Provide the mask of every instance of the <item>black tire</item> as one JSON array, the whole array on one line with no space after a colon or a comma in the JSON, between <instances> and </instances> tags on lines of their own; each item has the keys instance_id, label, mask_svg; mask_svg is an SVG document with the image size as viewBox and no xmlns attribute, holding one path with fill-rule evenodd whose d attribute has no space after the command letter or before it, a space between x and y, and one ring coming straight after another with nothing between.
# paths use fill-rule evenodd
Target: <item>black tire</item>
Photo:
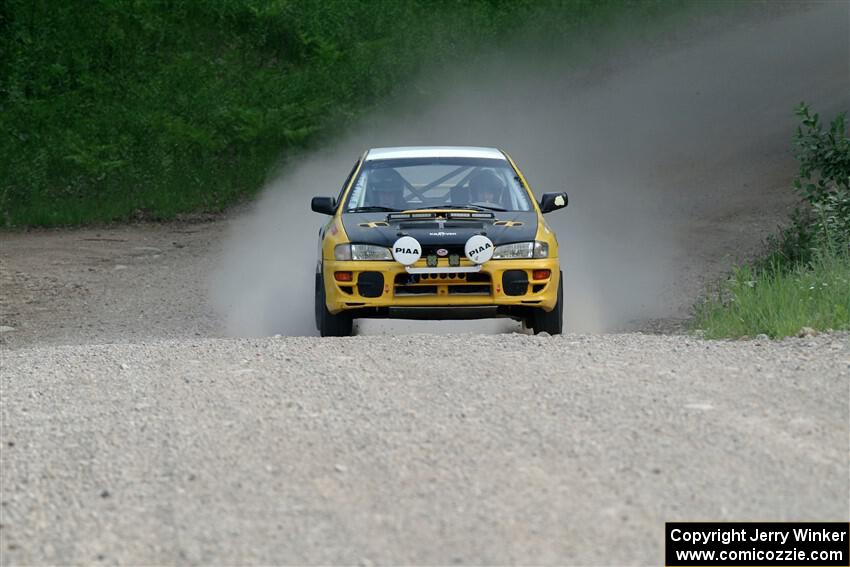
<instances>
[{"instance_id":1,"label":"black tire","mask_svg":"<svg viewBox=\"0 0 850 567\"><path fill-rule=\"evenodd\" d=\"M561 272L559 279L556 304L554 309L549 312L539 309L529 318L530 325L535 335L545 331L551 335L557 335L562 333L563 321L563 277Z\"/></svg>"},{"instance_id":2,"label":"black tire","mask_svg":"<svg viewBox=\"0 0 850 567\"><path fill-rule=\"evenodd\" d=\"M315 302L315 309L316 325L322 337L334 336L332 337L351 336L353 333L353 319L350 314L343 312L335 315L330 313L327 308L325 297L325 288L323 278L321 274L317 272L316 277Z\"/></svg>"}]
</instances>

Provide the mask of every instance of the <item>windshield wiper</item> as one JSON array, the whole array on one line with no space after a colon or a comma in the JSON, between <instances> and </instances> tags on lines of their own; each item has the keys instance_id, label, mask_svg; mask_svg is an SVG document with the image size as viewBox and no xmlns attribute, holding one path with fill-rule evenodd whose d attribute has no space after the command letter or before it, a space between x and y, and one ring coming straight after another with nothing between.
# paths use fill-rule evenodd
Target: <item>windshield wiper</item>
<instances>
[{"instance_id":1,"label":"windshield wiper","mask_svg":"<svg viewBox=\"0 0 850 567\"><path fill-rule=\"evenodd\" d=\"M494 211L503 212L507 211L507 209L500 207L495 206L479 205L472 205L472 207L483 210L487 210Z\"/></svg>"},{"instance_id":2,"label":"windshield wiper","mask_svg":"<svg viewBox=\"0 0 850 567\"><path fill-rule=\"evenodd\" d=\"M349 209L345 212L355 213L360 212L398 212L399 209L389 207L381 206L362 206Z\"/></svg>"}]
</instances>

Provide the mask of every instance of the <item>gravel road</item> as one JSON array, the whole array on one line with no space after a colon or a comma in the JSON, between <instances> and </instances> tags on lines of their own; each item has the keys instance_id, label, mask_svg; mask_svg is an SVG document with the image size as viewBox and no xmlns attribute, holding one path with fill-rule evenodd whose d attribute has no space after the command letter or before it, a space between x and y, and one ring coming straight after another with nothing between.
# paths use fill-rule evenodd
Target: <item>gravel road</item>
<instances>
[{"instance_id":1,"label":"gravel road","mask_svg":"<svg viewBox=\"0 0 850 567\"><path fill-rule=\"evenodd\" d=\"M219 318L208 302L205 286L229 222L219 219L214 222L157 223L70 230L40 230L0 234L0 326L7 328L0 335L0 347L13 348L41 345L141 341L168 338L221 335Z\"/></svg>"},{"instance_id":2,"label":"gravel road","mask_svg":"<svg viewBox=\"0 0 850 567\"><path fill-rule=\"evenodd\" d=\"M546 337L503 335L368 337L323 340L311 337L223 340L187 340L101 346L62 346L5 352L2 377L3 525L0 534L4 563L114 564L459 563L660 564L665 520L847 520L848 514L848 401L850 342L847 335L768 341L723 342L636 334Z\"/></svg>"}]
</instances>

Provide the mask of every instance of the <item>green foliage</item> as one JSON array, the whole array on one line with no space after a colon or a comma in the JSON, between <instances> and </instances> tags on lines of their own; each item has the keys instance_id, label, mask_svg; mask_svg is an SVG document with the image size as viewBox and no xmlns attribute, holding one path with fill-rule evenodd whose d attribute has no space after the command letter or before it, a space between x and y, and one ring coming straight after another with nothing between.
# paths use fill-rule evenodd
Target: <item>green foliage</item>
<instances>
[{"instance_id":1,"label":"green foliage","mask_svg":"<svg viewBox=\"0 0 850 567\"><path fill-rule=\"evenodd\" d=\"M794 143L797 150L796 157L800 163L799 177L795 182L795 188L811 203L819 201L837 188L845 190L850 189L850 144L846 124L846 113L839 114L831 123L829 129L824 130L817 113L813 114L806 103L801 103L794 113L801 118L801 125L797 130Z\"/></svg>"},{"instance_id":2,"label":"green foliage","mask_svg":"<svg viewBox=\"0 0 850 567\"><path fill-rule=\"evenodd\" d=\"M501 43L532 19L539 26L534 32L554 40L624 12L650 17L669 8L664 1L590 0L466 0L81 0L61 2L46 0L4 0L0 5L0 201L0 226L60 225L134 218L165 219L186 211L217 211L260 188L270 167L371 110L399 89L424 66L473 57L480 46ZM548 18L532 18L543 10Z\"/></svg>"},{"instance_id":3,"label":"green foliage","mask_svg":"<svg viewBox=\"0 0 850 567\"><path fill-rule=\"evenodd\" d=\"M754 259L753 266L757 271L778 272L787 272L795 269L800 265L806 265L810 263L813 257L813 253L816 249L815 234L812 228L811 211L798 208L791 213L788 226L782 229L777 236L768 236L765 256Z\"/></svg>"},{"instance_id":4,"label":"green foliage","mask_svg":"<svg viewBox=\"0 0 850 567\"><path fill-rule=\"evenodd\" d=\"M807 105L801 104L795 113L802 119L793 141L801 168L793 186L804 201L804 206L794 211L790 224L778 237L768 239L769 253L752 264L734 269L732 276L697 307L692 327L702 330L708 338L751 336L763 333L775 338L794 334L802 328L850 330L850 143L844 113L833 120L827 130L821 126L818 114L812 114Z\"/></svg>"},{"instance_id":5,"label":"green foliage","mask_svg":"<svg viewBox=\"0 0 850 567\"><path fill-rule=\"evenodd\" d=\"M798 265L792 269L759 270L749 266L740 267L703 303L697 307L693 325L709 338L752 336L763 334L776 338L794 335L804 326L819 330L850 330L850 253L818 253L809 265Z\"/></svg>"},{"instance_id":6,"label":"green foliage","mask_svg":"<svg viewBox=\"0 0 850 567\"><path fill-rule=\"evenodd\" d=\"M850 242L850 136L847 129L845 113L839 114L831 123L828 129L823 128L817 113L812 113L806 104L802 103L795 113L801 118L801 125L797 130L794 142L797 158L800 163L799 175L793 186L811 208L807 220L812 237L809 244L817 248L835 247L846 248Z\"/></svg>"}]
</instances>

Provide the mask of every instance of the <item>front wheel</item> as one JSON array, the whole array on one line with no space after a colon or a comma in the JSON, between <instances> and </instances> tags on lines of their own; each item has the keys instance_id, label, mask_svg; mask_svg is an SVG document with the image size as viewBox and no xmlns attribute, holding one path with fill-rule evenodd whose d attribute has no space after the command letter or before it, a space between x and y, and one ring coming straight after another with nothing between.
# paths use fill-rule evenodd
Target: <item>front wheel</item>
<instances>
[{"instance_id":1,"label":"front wheel","mask_svg":"<svg viewBox=\"0 0 850 567\"><path fill-rule=\"evenodd\" d=\"M551 335L561 334L563 325L563 275L560 273L556 304L552 311L546 312L541 309L537 309L529 318L528 324L533 330L534 334L538 334L545 331Z\"/></svg>"},{"instance_id":2,"label":"front wheel","mask_svg":"<svg viewBox=\"0 0 850 567\"><path fill-rule=\"evenodd\" d=\"M350 314L343 312L336 314L331 314L327 308L325 296L325 288L322 274L317 273L316 278L315 301L315 311L316 325L322 337L326 337L333 336L337 337L344 336L351 336L353 333L353 319Z\"/></svg>"}]
</instances>

